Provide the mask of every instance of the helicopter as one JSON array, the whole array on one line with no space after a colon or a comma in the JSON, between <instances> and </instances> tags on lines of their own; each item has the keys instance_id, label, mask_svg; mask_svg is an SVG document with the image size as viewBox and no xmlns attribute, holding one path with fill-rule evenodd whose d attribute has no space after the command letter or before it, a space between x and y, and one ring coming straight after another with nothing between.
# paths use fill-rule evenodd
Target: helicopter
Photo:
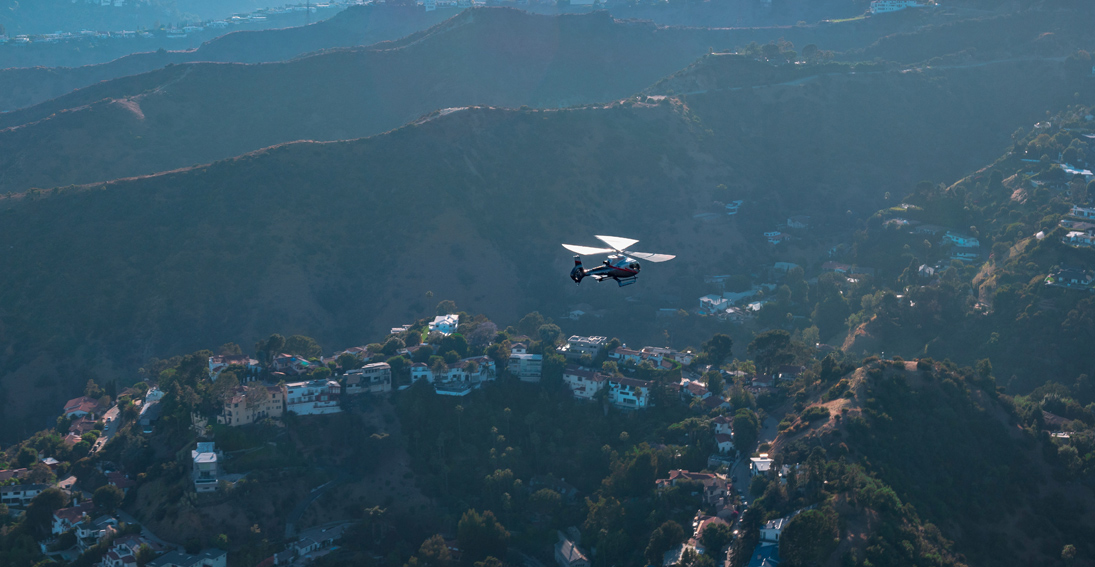
<instances>
[{"instance_id":1,"label":"helicopter","mask_svg":"<svg viewBox=\"0 0 1095 567\"><path fill-rule=\"evenodd\" d=\"M592 277L598 282L608 279L614 279L620 287L635 283L641 269L640 260L659 263L674 259L675 255L658 254L639 252L624 252L627 248L637 243L639 240L612 236L595 235L596 238L607 244L608 248L602 248L565 244L561 245L566 249L575 253L575 265L570 274L571 279L578 285L587 276ZM583 266L581 258L582 254L586 255L599 254L610 254L602 265L587 270Z\"/></svg>"}]
</instances>

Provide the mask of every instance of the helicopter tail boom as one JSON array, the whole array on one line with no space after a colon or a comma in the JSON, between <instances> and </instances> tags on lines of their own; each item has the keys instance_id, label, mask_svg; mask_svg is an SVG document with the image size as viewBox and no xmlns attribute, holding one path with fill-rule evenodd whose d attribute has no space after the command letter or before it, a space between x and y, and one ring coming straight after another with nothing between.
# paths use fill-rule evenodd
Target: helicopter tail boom
<instances>
[{"instance_id":1,"label":"helicopter tail boom","mask_svg":"<svg viewBox=\"0 0 1095 567\"><path fill-rule=\"evenodd\" d=\"M578 255L574 256L575 261L575 265L570 275L571 279L577 284L580 284L581 280L586 276L585 270L584 270L580 256Z\"/></svg>"}]
</instances>

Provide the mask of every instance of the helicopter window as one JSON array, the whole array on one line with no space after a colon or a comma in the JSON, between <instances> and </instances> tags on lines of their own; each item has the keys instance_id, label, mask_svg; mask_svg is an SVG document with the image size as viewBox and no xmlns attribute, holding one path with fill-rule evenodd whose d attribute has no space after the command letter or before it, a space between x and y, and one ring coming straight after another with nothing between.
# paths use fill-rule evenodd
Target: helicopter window
<instances>
[{"instance_id":1,"label":"helicopter window","mask_svg":"<svg viewBox=\"0 0 1095 567\"><path fill-rule=\"evenodd\" d=\"M633 262L630 264L630 268L633 269L637 270L639 269L639 265L637 262Z\"/></svg>"}]
</instances>

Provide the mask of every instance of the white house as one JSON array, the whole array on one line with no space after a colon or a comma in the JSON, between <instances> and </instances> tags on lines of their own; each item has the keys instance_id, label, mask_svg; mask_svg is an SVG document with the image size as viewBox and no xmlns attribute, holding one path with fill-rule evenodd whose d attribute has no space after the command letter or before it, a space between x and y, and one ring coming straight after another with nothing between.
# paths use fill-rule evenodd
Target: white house
<instances>
[{"instance_id":1,"label":"white house","mask_svg":"<svg viewBox=\"0 0 1095 567\"><path fill-rule=\"evenodd\" d=\"M629 349L625 346L620 346L613 350L609 355L609 359L622 363L639 364L642 360L642 352Z\"/></svg>"},{"instance_id":2,"label":"white house","mask_svg":"<svg viewBox=\"0 0 1095 567\"><path fill-rule=\"evenodd\" d=\"M424 380L432 383L433 379L433 375L428 366L424 363L416 363L411 365L410 372L412 382L416 382L420 380Z\"/></svg>"},{"instance_id":3,"label":"white house","mask_svg":"<svg viewBox=\"0 0 1095 567\"><path fill-rule=\"evenodd\" d=\"M74 528L82 519L87 514L93 511L93 503L90 501L85 501L79 505L56 510L53 514L53 520L51 528L51 534L56 535L60 535Z\"/></svg>"},{"instance_id":4,"label":"white house","mask_svg":"<svg viewBox=\"0 0 1095 567\"><path fill-rule=\"evenodd\" d=\"M48 485L42 484L18 484L0 487L0 504L23 507L28 505L32 499L43 491L48 488Z\"/></svg>"},{"instance_id":5,"label":"white house","mask_svg":"<svg viewBox=\"0 0 1095 567\"><path fill-rule=\"evenodd\" d=\"M437 331L447 336L455 332L459 324L459 315L453 314L436 316L433 321L429 323L429 332Z\"/></svg>"},{"instance_id":6,"label":"white house","mask_svg":"<svg viewBox=\"0 0 1095 567\"><path fill-rule=\"evenodd\" d=\"M699 306L698 313L703 314L712 315L724 311L731 303L730 301L722 296L713 294L703 296L699 300Z\"/></svg>"},{"instance_id":7,"label":"white house","mask_svg":"<svg viewBox=\"0 0 1095 567\"><path fill-rule=\"evenodd\" d=\"M216 490L220 467L223 457L222 453L215 448L215 442L198 442L196 448L191 451L192 467L192 478L197 492L210 492Z\"/></svg>"},{"instance_id":8,"label":"white house","mask_svg":"<svg viewBox=\"0 0 1095 567\"><path fill-rule=\"evenodd\" d=\"M1090 247L1095 246L1095 234L1088 232L1070 231L1063 240L1064 243L1079 247Z\"/></svg>"},{"instance_id":9,"label":"white house","mask_svg":"<svg viewBox=\"0 0 1095 567\"><path fill-rule=\"evenodd\" d=\"M789 517L785 517L769 521L761 528L761 541L778 543L782 531L786 526L790 519Z\"/></svg>"},{"instance_id":10,"label":"white house","mask_svg":"<svg viewBox=\"0 0 1095 567\"><path fill-rule=\"evenodd\" d=\"M539 382L542 375L542 355L538 354L516 354L511 354L508 365L508 371L522 381L527 382Z\"/></svg>"},{"instance_id":11,"label":"white house","mask_svg":"<svg viewBox=\"0 0 1095 567\"><path fill-rule=\"evenodd\" d=\"M622 377L613 377L609 380L609 401L618 407L636 409L645 408L651 406L650 393L655 382L651 381Z\"/></svg>"},{"instance_id":12,"label":"white house","mask_svg":"<svg viewBox=\"0 0 1095 567\"><path fill-rule=\"evenodd\" d=\"M596 393L602 390L605 386L609 378L608 376L595 371L574 366L567 366L563 374L563 379L567 386L571 391L573 396L578 399L592 399Z\"/></svg>"},{"instance_id":13,"label":"white house","mask_svg":"<svg viewBox=\"0 0 1095 567\"><path fill-rule=\"evenodd\" d=\"M774 461L769 457L767 453L763 453L756 457L750 458L750 472L751 476L755 476L768 473Z\"/></svg>"},{"instance_id":14,"label":"white house","mask_svg":"<svg viewBox=\"0 0 1095 567\"><path fill-rule=\"evenodd\" d=\"M555 558L559 567L590 567L591 563L587 556L568 538L560 532L558 534L558 541L555 545Z\"/></svg>"},{"instance_id":15,"label":"white house","mask_svg":"<svg viewBox=\"0 0 1095 567\"><path fill-rule=\"evenodd\" d=\"M286 383L286 411L301 415L321 415L337 413L341 411L339 400L341 386L333 380L313 380L313 381Z\"/></svg>"},{"instance_id":16,"label":"white house","mask_svg":"<svg viewBox=\"0 0 1095 567\"><path fill-rule=\"evenodd\" d=\"M594 358L598 353L609 341L607 337L595 336L584 337L582 336L572 336L567 340L567 344L560 348L559 352L569 359L578 359L587 354Z\"/></svg>"},{"instance_id":17,"label":"white house","mask_svg":"<svg viewBox=\"0 0 1095 567\"><path fill-rule=\"evenodd\" d=\"M718 434L733 435L732 428L732 417L723 415L716 417L713 421L715 433Z\"/></svg>"},{"instance_id":18,"label":"white house","mask_svg":"<svg viewBox=\"0 0 1095 567\"><path fill-rule=\"evenodd\" d=\"M728 454L734 450L733 442L733 438L731 435L723 434L716 434L715 437L717 445L718 451L723 454Z\"/></svg>"}]
</instances>

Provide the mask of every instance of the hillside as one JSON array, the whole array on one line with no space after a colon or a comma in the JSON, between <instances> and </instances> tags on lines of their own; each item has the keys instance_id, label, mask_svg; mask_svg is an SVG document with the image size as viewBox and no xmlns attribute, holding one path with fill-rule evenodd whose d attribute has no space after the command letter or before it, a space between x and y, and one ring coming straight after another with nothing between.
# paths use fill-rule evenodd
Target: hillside
<instances>
[{"instance_id":1,"label":"hillside","mask_svg":"<svg viewBox=\"0 0 1095 567\"><path fill-rule=\"evenodd\" d=\"M1054 105L1048 78L1029 90L992 98L991 88L974 89L957 70L944 73L887 73L827 77L799 86L712 92L654 104L640 103L559 111L510 111L482 108L434 113L428 119L377 137L350 142L291 144L181 172L50 193L35 192L6 200L0 231L0 336L5 418L10 423L32 409L50 407L89 376L112 377L155 356L230 340L246 345L276 329L306 333L329 345L348 346L428 307L425 292L443 293L462 305L508 319L527 311L561 312L568 303L593 301L637 315L615 288L561 285L569 258L557 244L602 232L632 235L680 255L672 270L651 272L638 292L649 298L643 310L680 304L681 299L651 304L658 297L677 297L710 270L739 270L772 257L760 235L793 208L812 207L818 219L844 220L848 207L860 208L933 173L966 171L995 153L1015 124L988 119L1007 115L1018 122L1034 119L1031 100ZM757 208L736 223L707 223L692 216L709 209L715 186L729 183ZM134 107L111 102L110 111L138 122ZM963 114L986 129L973 129L950 113ZM826 142L836 132L842 144ZM997 70L1014 76L1014 66ZM994 84L979 74L977 84Z\"/></svg>"},{"instance_id":2,"label":"hillside","mask_svg":"<svg viewBox=\"0 0 1095 567\"><path fill-rule=\"evenodd\" d=\"M829 407L830 417L814 421L803 433L792 427L777 440L775 449L784 463L806 463L817 447L860 467L887 487L880 494L861 496L857 504L878 508L870 503L889 502L891 511L900 510L924 522L919 535L941 534L954 543L951 551L972 565L1008 564L1057 565L1064 545L1076 545L1082 558L1093 554L1089 529L1095 504L1090 491L1077 483L1061 479L1043 457L1041 444L1032 433L1015 427L1016 416L1007 397L997 397L991 376L925 360L918 362L872 361L845 377L834 376L808 387L813 394L805 405ZM891 535L865 542L889 548L885 556L896 564L920 564L916 556L904 555ZM852 557L877 556L879 549L860 549Z\"/></svg>"},{"instance_id":3,"label":"hillside","mask_svg":"<svg viewBox=\"0 0 1095 567\"><path fill-rule=\"evenodd\" d=\"M349 139L387 131L436 109L474 105L517 107L524 105L551 107L615 100L634 93L706 52L710 37L685 30L666 30L647 24L614 21L603 12L584 16L536 16L510 9L480 9L467 12L432 29L387 46L337 50L284 63L255 65L191 64L101 83L31 108L0 116L0 131L2 192L80 183L151 173L221 159L286 141ZM98 142L88 145L78 139L93 131ZM72 165L57 169L59 161Z\"/></svg>"},{"instance_id":4,"label":"hillside","mask_svg":"<svg viewBox=\"0 0 1095 567\"><path fill-rule=\"evenodd\" d=\"M194 49L179 51L162 50L127 55L106 63L72 67L14 67L0 70L0 112L34 105L101 81L148 72L168 65L199 61L255 63L286 60L307 53L331 48L364 45L397 39L432 26L457 13L456 9L442 9L430 12L394 6L352 6L328 19L311 25L254 31L234 31L206 42Z\"/></svg>"}]
</instances>

